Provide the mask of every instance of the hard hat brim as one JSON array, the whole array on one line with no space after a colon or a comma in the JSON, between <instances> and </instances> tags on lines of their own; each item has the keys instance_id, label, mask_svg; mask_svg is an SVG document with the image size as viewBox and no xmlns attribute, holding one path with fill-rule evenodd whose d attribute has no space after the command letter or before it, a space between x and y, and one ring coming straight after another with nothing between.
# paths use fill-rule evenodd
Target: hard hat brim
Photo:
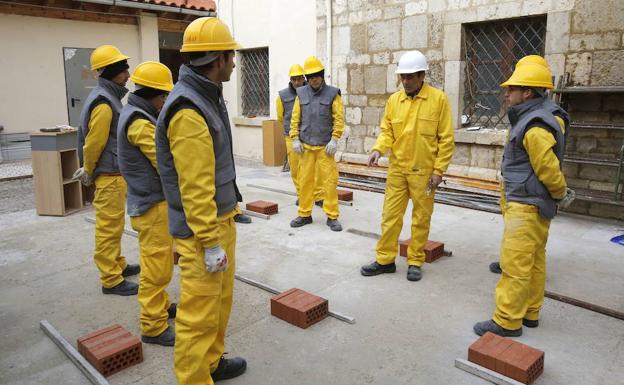
<instances>
[{"instance_id":1,"label":"hard hat brim","mask_svg":"<svg viewBox=\"0 0 624 385\"><path fill-rule=\"evenodd\" d=\"M124 60L128 60L130 57L122 54L120 55L105 61L96 64L91 66L91 70L98 70L107 66Z\"/></svg>"},{"instance_id":2,"label":"hard hat brim","mask_svg":"<svg viewBox=\"0 0 624 385\"><path fill-rule=\"evenodd\" d=\"M180 52L201 52L222 51L239 50L243 48L237 41L232 43L210 43L184 44L180 50Z\"/></svg>"},{"instance_id":3,"label":"hard hat brim","mask_svg":"<svg viewBox=\"0 0 624 385\"><path fill-rule=\"evenodd\" d=\"M412 74L424 71L428 71L429 69L427 66L426 68L420 69L415 69L417 70L411 69L397 69L395 72L395 74Z\"/></svg>"}]
</instances>

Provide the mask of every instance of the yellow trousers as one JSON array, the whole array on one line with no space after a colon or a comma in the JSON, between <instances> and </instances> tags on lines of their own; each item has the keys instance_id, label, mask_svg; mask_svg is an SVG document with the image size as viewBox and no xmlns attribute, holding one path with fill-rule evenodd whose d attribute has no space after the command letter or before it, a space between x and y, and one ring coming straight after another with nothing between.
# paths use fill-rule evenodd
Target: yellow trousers
<instances>
[{"instance_id":1,"label":"yellow trousers","mask_svg":"<svg viewBox=\"0 0 624 385\"><path fill-rule=\"evenodd\" d=\"M301 155L293 151L292 144L292 140L289 136L285 136L285 141L287 150L287 154L289 166L293 183L296 189L297 195L299 198L300 194L299 171L300 159ZM314 200L317 201L324 199L324 195L323 184L318 182L320 180L319 175L321 172L321 168L317 166L315 171L314 186Z\"/></svg>"},{"instance_id":2,"label":"yellow trousers","mask_svg":"<svg viewBox=\"0 0 624 385\"><path fill-rule=\"evenodd\" d=\"M304 152L300 155L299 172L299 182L301 187L299 204L298 215L302 217L307 217L311 216L314 203L314 193L312 187L316 185L321 185L324 192L323 209L329 219L337 219L339 214L337 188L338 178L338 172L334 156L328 155L325 151L325 146L311 146L304 143Z\"/></svg>"},{"instance_id":3,"label":"yellow trousers","mask_svg":"<svg viewBox=\"0 0 624 385\"><path fill-rule=\"evenodd\" d=\"M175 239L176 250L180 253L179 265L180 269L180 299L177 306L176 327L176 340L174 354L174 368L179 385L213 385L210 375L217 367L224 350L224 339L232 305L234 278L236 263L235 251L236 235L236 228L233 216L239 211L234 211L218 218L219 224L218 234L220 246L225 250L229 263L228 271L211 273L205 271L204 248L192 237L185 239Z\"/></svg>"},{"instance_id":4,"label":"yellow trousers","mask_svg":"<svg viewBox=\"0 0 624 385\"><path fill-rule=\"evenodd\" d=\"M93 203L95 210L96 223L95 230L95 247L94 260L100 272L101 283L103 287L110 288L120 284L124 279L121 274L123 270L127 265L125 258L121 254L121 239L125 224L125 210L127 187L126 183L122 176L99 175L95 181L95 191Z\"/></svg>"},{"instance_id":5,"label":"yellow trousers","mask_svg":"<svg viewBox=\"0 0 624 385\"><path fill-rule=\"evenodd\" d=\"M543 305L546 273L545 250L549 231L550 221L541 217L536 206L529 205L513 202L507 202L505 209L504 222L505 226L501 248L501 255L500 262L502 274L495 291L496 307L493 318L496 323L506 329L514 330L521 327L523 318L531 320L538 320L540 310Z\"/></svg>"},{"instance_id":6,"label":"yellow trousers","mask_svg":"<svg viewBox=\"0 0 624 385\"><path fill-rule=\"evenodd\" d=\"M169 297L166 288L171 280L173 272L173 257L172 252L173 240L169 233L168 224L168 207L166 201L162 201L153 206L141 216L131 218L132 228L138 232L138 236L140 252L140 262L141 270L139 282L138 301L141 307L140 312L140 320L141 334L145 336L158 336L167 329L168 309L170 305Z\"/></svg>"},{"instance_id":7,"label":"yellow trousers","mask_svg":"<svg viewBox=\"0 0 624 385\"><path fill-rule=\"evenodd\" d=\"M425 261L424 247L428 238L430 227L430 222L433 211L434 199L434 191L427 195L426 191L430 180L431 172L418 171L414 172L404 172L391 166L388 170L381 227L382 232L376 248L376 259L379 264L389 264L394 262L398 252L398 243L403 224L403 217L410 198L413 204L411 230L411 242L407 251L407 265L422 266Z\"/></svg>"}]
</instances>

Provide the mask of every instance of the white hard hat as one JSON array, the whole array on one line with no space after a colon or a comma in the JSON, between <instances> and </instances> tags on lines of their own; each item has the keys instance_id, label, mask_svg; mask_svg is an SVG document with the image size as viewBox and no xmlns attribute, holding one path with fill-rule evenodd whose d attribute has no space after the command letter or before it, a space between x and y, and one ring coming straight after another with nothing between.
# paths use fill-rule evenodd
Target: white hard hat
<instances>
[{"instance_id":1,"label":"white hard hat","mask_svg":"<svg viewBox=\"0 0 624 385\"><path fill-rule=\"evenodd\" d=\"M397 74L407 74L414 73L422 71L426 71L429 69L427 63L426 57L418 50L408 51L402 55L399 61L397 70L394 72Z\"/></svg>"}]
</instances>

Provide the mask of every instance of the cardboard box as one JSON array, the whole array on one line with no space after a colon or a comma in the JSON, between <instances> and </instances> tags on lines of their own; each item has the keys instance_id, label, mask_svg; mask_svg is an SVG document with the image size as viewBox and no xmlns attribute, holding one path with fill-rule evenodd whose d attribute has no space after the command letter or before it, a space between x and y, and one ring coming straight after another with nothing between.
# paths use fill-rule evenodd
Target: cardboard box
<instances>
[{"instance_id":1,"label":"cardboard box","mask_svg":"<svg viewBox=\"0 0 624 385\"><path fill-rule=\"evenodd\" d=\"M262 125L263 133L263 163L268 166L282 166L286 158L286 146L285 144L283 128L277 120L265 120Z\"/></svg>"}]
</instances>

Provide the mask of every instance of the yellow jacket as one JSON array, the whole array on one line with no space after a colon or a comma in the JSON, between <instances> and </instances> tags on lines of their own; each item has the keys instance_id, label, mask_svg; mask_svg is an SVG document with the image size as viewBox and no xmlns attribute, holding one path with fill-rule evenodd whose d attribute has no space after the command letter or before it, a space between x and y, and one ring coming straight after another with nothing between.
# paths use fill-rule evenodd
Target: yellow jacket
<instances>
[{"instance_id":1,"label":"yellow jacket","mask_svg":"<svg viewBox=\"0 0 624 385\"><path fill-rule=\"evenodd\" d=\"M205 248L211 248L219 245L219 236L217 214L217 207L214 198L216 190L215 185L215 160L213 142L206 122L202 116L193 109L181 109L172 116L167 133L177 173L183 209L186 216L186 221L198 242Z\"/></svg>"},{"instance_id":2,"label":"yellow jacket","mask_svg":"<svg viewBox=\"0 0 624 385\"><path fill-rule=\"evenodd\" d=\"M276 105L277 119L280 125L280 127L283 126L284 113L284 109L282 101L280 96L278 94L278 96L276 99Z\"/></svg>"},{"instance_id":3,"label":"yellow jacket","mask_svg":"<svg viewBox=\"0 0 624 385\"><path fill-rule=\"evenodd\" d=\"M127 132L128 142L139 148L142 153L148 158L153 167L157 170L155 139L155 127L148 119L137 118L129 125Z\"/></svg>"},{"instance_id":4,"label":"yellow jacket","mask_svg":"<svg viewBox=\"0 0 624 385\"><path fill-rule=\"evenodd\" d=\"M334 99L331 106L332 112L333 123L332 138L336 140L336 141L340 139L344 131L344 107L340 93ZM299 130L301 119L301 108L298 95L294 103L291 119L291 127L289 135L291 139L299 139ZM282 108L282 120L283 118L283 106Z\"/></svg>"},{"instance_id":5,"label":"yellow jacket","mask_svg":"<svg viewBox=\"0 0 624 385\"><path fill-rule=\"evenodd\" d=\"M446 94L442 91L424 83L419 93L412 98L407 95L403 89L392 94L386 103L384 114L381 123L381 132L372 150L377 151L382 155L391 150L390 162L392 167L399 167L403 172L430 171L441 176L448 169L454 150L454 135L452 126L451 111Z\"/></svg>"},{"instance_id":6,"label":"yellow jacket","mask_svg":"<svg viewBox=\"0 0 624 385\"><path fill-rule=\"evenodd\" d=\"M95 170L98 161L107 143L111 127L113 112L111 107L105 103L100 103L92 110L89 121L89 130L87 134L83 148L83 157L84 169L87 174L92 175Z\"/></svg>"}]
</instances>

